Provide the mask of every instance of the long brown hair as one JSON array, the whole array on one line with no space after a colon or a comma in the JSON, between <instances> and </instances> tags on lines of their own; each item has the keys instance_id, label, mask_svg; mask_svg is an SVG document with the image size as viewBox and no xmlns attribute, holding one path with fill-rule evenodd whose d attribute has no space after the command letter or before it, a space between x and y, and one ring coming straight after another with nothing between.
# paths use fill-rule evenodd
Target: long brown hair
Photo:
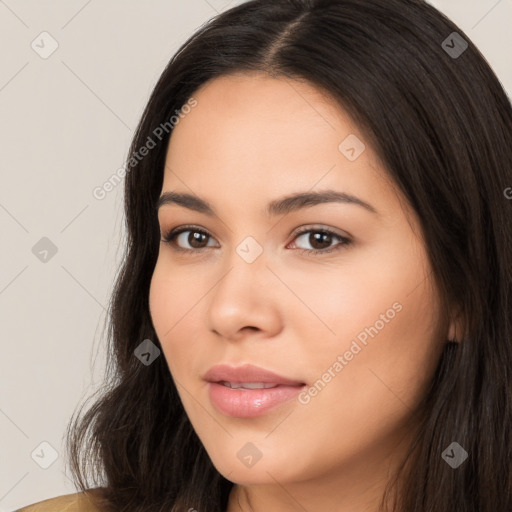
<instances>
[{"instance_id":1,"label":"long brown hair","mask_svg":"<svg viewBox=\"0 0 512 512\"><path fill-rule=\"evenodd\" d=\"M447 343L424 403L424 417L400 479L400 495L396 512L503 512L512 510L512 330L512 110L510 101L486 60L463 31L432 6L420 0L252 0L227 11L206 23L178 50L164 70L148 102L130 148L125 182L126 254L110 303L109 354L105 384L83 415L84 404L68 426L69 463L79 489L101 486L104 509L119 512L184 512L193 509L203 512L224 512L233 483L217 472L187 417L163 356L146 367L133 353L145 338L159 346L148 308L149 286L158 253L160 237L155 205L161 191L166 153L172 129L168 126L146 157L133 161L133 156L192 96L207 81L226 74L253 70L304 79L330 93L351 116L419 217L435 279L446 305L457 304L466 325L460 344ZM442 459L442 452L455 440L469 453L466 462L454 470Z\"/></svg>"}]
</instances>

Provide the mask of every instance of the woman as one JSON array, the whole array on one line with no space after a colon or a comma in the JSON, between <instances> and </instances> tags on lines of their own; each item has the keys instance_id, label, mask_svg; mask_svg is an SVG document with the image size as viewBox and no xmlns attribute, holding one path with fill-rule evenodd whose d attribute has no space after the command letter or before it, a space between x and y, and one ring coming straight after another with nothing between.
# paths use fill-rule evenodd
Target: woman
<instances>
[{"instance_id":1,"label":"woman","mask_svg":"<svg viewBox=\"0 0 512 512\"><path fill-rule=\"evenodd\" d=\"M92 407L69 423L70 464L82 492L68 499L91 500L75 509L126 512L327 510L425 512L495 512L512 510L511 440L512 306L512 109L505 92L482 55L460 29L430 5L420 0L259 0L233 8L207 23L176 53L156 85L135 135L126 167L127 254L112 300L110 381ZM49 500L48 505L59 511L59 501Z\"/></svg>"}]
</instances>

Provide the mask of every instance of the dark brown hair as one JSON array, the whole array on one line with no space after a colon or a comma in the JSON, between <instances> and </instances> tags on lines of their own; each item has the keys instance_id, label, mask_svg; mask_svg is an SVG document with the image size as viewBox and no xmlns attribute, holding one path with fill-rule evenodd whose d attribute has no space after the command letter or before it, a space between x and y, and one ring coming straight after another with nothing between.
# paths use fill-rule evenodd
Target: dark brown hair
<instances>
[{"instance_id":1,"label":"dark brown hair","mask_svg":"<svg viewBox=\"0 0 512 512\"><path fill-rule=\"evenodd\" d=\"M231 73L257 71L304 80L327 92L354 118L369 145L378 154L394 184L403 193L419 217L433 273L445 305L457 305L465 325L459 344L447 343L422 406L421 425L398 479L400 492L395 512L503 512L512 510L512 392L512 201L506 191L512 184L512 110L510 101L484 57L463 31L432 6L420 0L252 0L223 13L202 26L171 59L155 87L133 139L127 163L141 146L209 80ZM99 485L103 492L102 508L118 512L186 512L192 507L201 512L224 512L233 483L217 472L187 417L163 356L145 367L133 352L145 338L159 345L148 307L150 281L158 254L160 235L155 206L161 190L170 129L162 139L145 157L131 166L125 180L125 207L127 230L126 256L118 277L110 305L109 356L105 384L83 415L72 418L68 427L69 460L75 481L82 491ZM462 465L453 470L440 455L455 440L470 455Z\"/></svg>"}]
</instances>

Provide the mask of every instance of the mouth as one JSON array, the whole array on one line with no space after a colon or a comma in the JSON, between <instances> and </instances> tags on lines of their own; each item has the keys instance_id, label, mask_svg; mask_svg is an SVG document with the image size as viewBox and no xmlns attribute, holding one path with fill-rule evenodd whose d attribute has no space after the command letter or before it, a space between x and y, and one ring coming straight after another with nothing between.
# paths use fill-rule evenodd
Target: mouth
<instances>
[{"instance_id":1,"label":"mouth","mask_svg":"<svg viewBox=\"0 0 512 512\"><path fill-rule=\"evenodd\" d=\"M211 402L218 411L228 416L242 418L251 418L263 415L291 400L297 396L303 389L306 385L276 385L264 383L243 383L209 382L209 397Z\"/></svg>"},{"instance_id":2,"label":"mouth","mask_svg":"<svg viewBox=\"0 0 512 512\"><path fill-rule=\"evenodd\" d=\"M233 382L221 381L218 383L233 389L266 389L273 388L279 386L279 384L271 383L261 383L239 382Z\"/></svg>"},{"instance_id":3,"label":"mouth","mask_svg":"<svg viewBox=\"0 0 512 512\"><path fill-rule=\"evenodd\" d=\"M233 367L225 365L217 365L210 369L204 377L208 384L209 399L214 407L223 414L232 417L251 418L263 415L296 397L307 385L303 382L287 378L265 369L251 365L246 365L239 367Z\"/></svg>"}]
</instances>

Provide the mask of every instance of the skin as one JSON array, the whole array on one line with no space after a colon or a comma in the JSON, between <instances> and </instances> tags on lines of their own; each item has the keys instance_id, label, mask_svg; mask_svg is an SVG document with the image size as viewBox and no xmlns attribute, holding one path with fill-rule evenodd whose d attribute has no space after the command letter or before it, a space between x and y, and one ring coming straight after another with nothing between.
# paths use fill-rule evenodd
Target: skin
<instances>
[{"instance_id":1,"label":"skin","mask_svg":"<svg viewBox=\"0 0 512 512\"><path fill-rule=\"evenodd\" d=\"M207 83L193 95L199 103L174 129L168 149L162 191L193 193L208 201L218 214L213 217L175 205L163 205L158 214L162 237L173 228L190 223L208 232L208 236L194 246L190 231L175 238L175 245L198 251L193 254L181 253L162 241L150 288L150 312L164 355L190 421L219 472L234 483L227 511L377 511L385 484L407 448L419 402L425 394L446 340L454 338L459 327L441 307L417 217L388 177L383 165L349 115L324 93L308 83L256 73L228 75ZM312 386L350 347L353 339L398 303L402 308L365 344L306 405L295 399L258 418L233 418L220 413L210 402L203 374L215 364L226 363L235 366L251 363ZM378 215L354 204L324 203L276 217L269 217L262 211L269 201L297 192L329 189L350 193L375 207ZM251 235L264 252L250 264L236 253L237 245ZM350 134L355 134L367 148L352 162L337 147ZM242 464L236 454L248 441L254 444L263 456L252 468ZM328 228L353 241L344 247L335 235L322 245L311 238L318 228ZM311 226L313 232L295 236L298 226ZM316 254L300 254L299 249L316 250ZM322 247L340 249L322 255Z\"/></svg>"}]
</instances>

